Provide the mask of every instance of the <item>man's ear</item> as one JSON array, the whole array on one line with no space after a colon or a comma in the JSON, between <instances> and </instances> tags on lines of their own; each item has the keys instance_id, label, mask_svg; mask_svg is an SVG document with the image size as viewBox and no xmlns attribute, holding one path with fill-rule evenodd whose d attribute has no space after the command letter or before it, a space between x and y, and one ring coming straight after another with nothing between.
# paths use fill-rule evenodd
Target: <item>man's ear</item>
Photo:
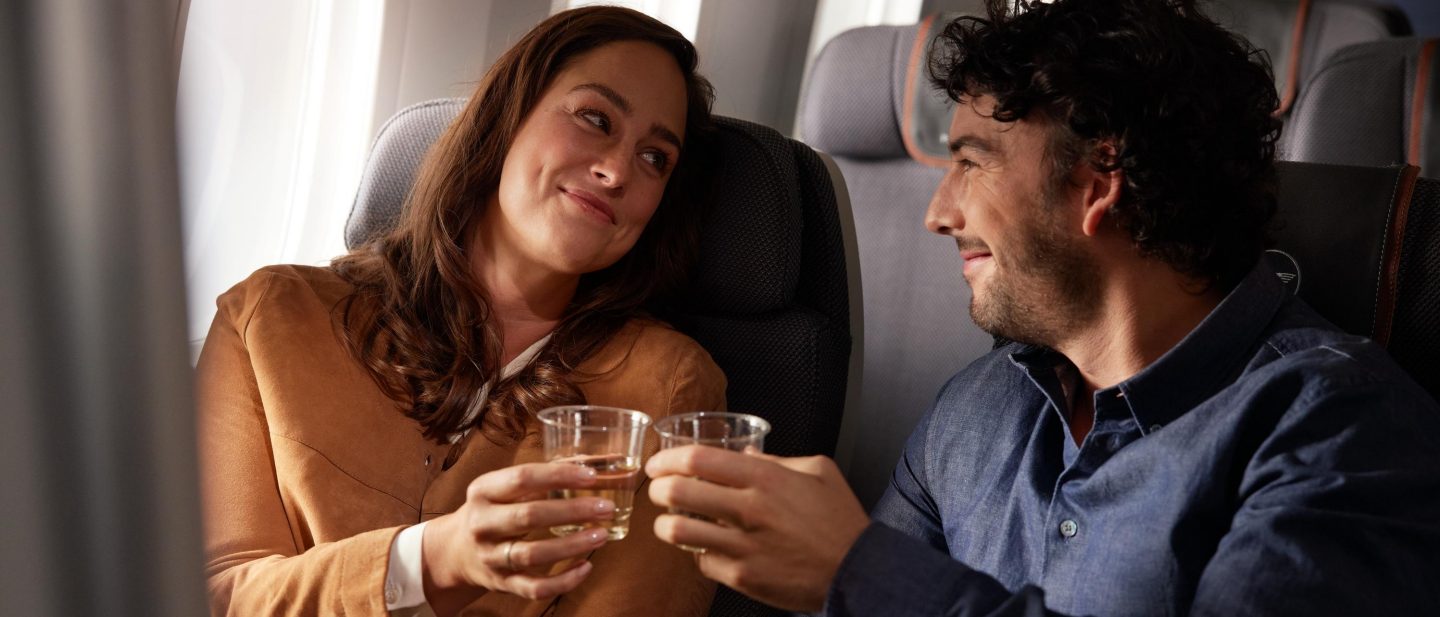
<instances>
[{"instance_id":1,"label":"man's ear","mask_svg":"<svg viewBox=\"0 0 1440 617\"><path fill-rule=\"evenodd\" d=\"M1118 159L1118 152L1112 142L1104 141L1097 146L1093 153L1093 158L1080 163L1080 178L1084 191L1082 226L1083 233L1088 236L1096 236L1101 228L1101 224L1105 216L1118 202L1124 186L1124 172L1118 168L1107 171L1095 170L1094 163L1109 167Z\"/></svg>"}]
</instances>

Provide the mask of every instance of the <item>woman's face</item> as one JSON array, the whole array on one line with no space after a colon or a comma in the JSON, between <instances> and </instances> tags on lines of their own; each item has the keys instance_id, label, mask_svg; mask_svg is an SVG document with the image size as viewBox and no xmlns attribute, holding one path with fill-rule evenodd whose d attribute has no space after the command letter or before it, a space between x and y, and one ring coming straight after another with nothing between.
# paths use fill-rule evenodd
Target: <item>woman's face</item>
<instances>
[{"instance_id":1,"label":"woman's face","mask_svg":"<svg viewBox=\"0 0 1440 617\"><path fill-rule=\"evenodd\" d=\"M505 158L498 190L483 217L479 230L482 249L494 259L560 274L578 275L602 269L618 261L635 243L655 211L679 156L686 120L686 88L679 66L670 54L654 44L628 41L608 44L576 57L554 79L522 124Z\"/></svg>"}]
</instances>

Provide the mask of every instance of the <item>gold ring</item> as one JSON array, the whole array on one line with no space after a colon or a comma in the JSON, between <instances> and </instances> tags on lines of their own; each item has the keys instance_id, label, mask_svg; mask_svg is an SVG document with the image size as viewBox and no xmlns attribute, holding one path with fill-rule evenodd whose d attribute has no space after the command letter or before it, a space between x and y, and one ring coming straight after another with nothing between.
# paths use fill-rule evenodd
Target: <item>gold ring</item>
<instances>
[{"instance_id":1,"label":"gold ring","mask_svg":"<svg viewBox=\"0 0 1440 617\"><path fill-rule=\"evenodd\" d=\"M507 570L513 572L516 570L512 561L512 552L515 541L511 539L507 544L504 552Z\"/></svg>"}]
</instances>

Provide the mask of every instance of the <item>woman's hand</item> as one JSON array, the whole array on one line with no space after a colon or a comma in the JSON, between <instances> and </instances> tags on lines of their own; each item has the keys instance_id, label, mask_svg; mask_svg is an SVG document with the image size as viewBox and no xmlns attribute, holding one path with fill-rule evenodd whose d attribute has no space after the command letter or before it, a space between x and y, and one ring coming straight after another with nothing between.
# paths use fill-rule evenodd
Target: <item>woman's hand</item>
<instances>
[{"instance_id":1,"label":"woman's hand","mask_svg":"<svg viewBox=\"0 0 1440 617\"><path fill-rule=\"evenodd\" d=\"M558 572L551 572L556 564L581 557L605 544L606 532L603 525L562 537L539 540L522 540L530 531L568 524L586 524L609 520L615 508L610 500L592 497L557 500L546 499L549 490L585 487L595 483L595 471L578 465L534 463L514 466L481 475L468 485L466 502L455 512L436 518L425 526L422 543L425 594L428 602L438 615L451 615L491 589L534 599L553 597L575 588L591 571L591 563L579 559Z\"/></svg>"}]
</instances>

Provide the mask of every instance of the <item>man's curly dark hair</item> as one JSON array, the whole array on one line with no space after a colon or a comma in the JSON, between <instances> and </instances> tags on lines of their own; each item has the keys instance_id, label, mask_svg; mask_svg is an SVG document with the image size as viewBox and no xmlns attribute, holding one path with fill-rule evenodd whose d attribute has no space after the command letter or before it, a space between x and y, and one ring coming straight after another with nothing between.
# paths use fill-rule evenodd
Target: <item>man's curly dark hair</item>
<instances>
[{"instance_id":1,"label":"man's curly dark hair","mask_svg":"<svg viewBox=\"0 0 1440 617\"><path fill-rule=\"evenodd\" d=\"M986 0L988 18L962 17L947 26L932 48L930 71L933 83L958 102L985 95L995 97L994 119L1008 123L1036 115L1053 126L1048 153L1057 180L1083 158L1099 171L1123 170L1124 190L1108 218L1129 233L1140 254L1163 260L1180 272L1229 289L1251 269L1269 242L1268 225L1275 211L1274 156L1280 123L1272 115L1279 104L1267 55L1199 12L1195 0L1057 0L1051 4L1022 0ZM1109 142L1115 148L1112 157L1096 146Z\"/></svg>"}]
</instances>

